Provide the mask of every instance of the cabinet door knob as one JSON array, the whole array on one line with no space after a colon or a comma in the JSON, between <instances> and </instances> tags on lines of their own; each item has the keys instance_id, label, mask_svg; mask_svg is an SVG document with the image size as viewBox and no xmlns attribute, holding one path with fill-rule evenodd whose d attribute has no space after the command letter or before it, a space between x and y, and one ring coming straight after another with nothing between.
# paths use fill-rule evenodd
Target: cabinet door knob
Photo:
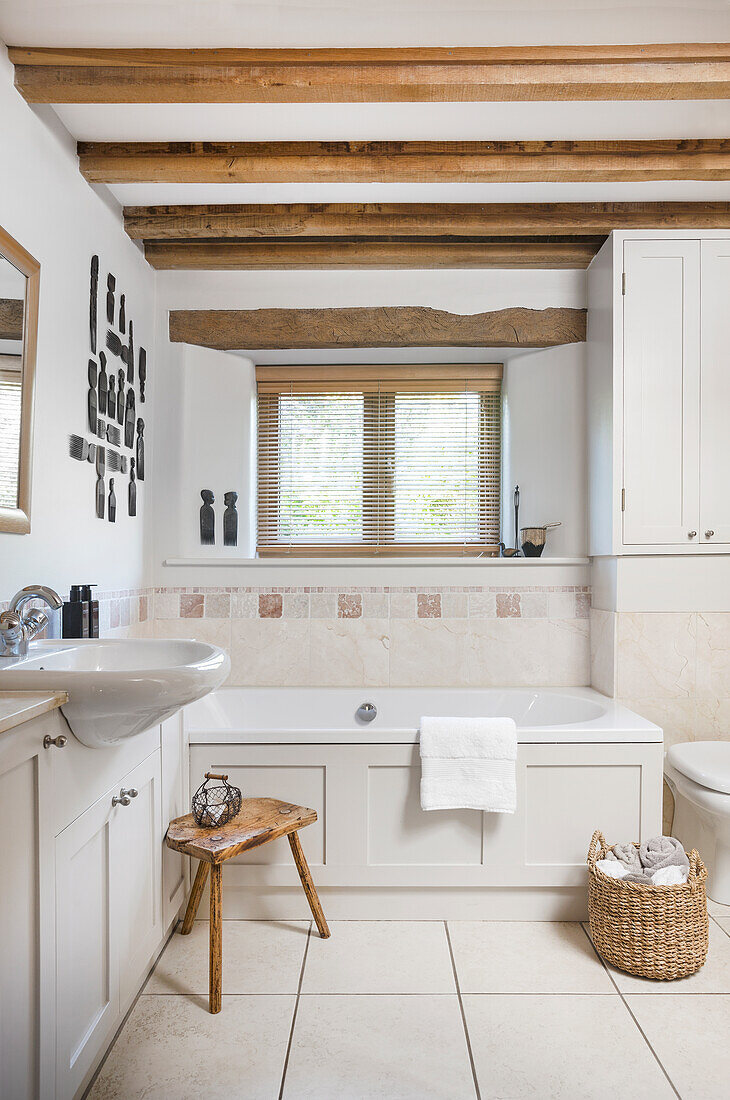
<instances>
[{"instance_id":1,"label":"cabinet door knob","mask_svg":"<svg viewBox=\"0 0 730 1100\"><path fill-rule=\"evenodd\" d=\"M714 530L709 529L705 531L705 537L709 539L713 537L715 533Z\"/></svg>"},{"instance_id":2,"label":"cabinet door knob","mask_svg":"<svg viewBox=\"0 0 730 1100\"><path fill-rule=\"evenodd\" d=\"M112 806L120 805L124 806L128 806L133 798L138 797L138 791L133 788L127 789L121 788L119 796L113 796L112 801Z\"/></svg>"},{"instance_id":3,"label":"cabinet door knob","mask_svg":"<svg viewBox=\"0 0 730 1100\"><path fill-rule=\"evenodd\" d=\"M59 735L54 738L47 734L43 739L43 746L46 750L52 746L63 748L67 743L68 738L64 735Z\"/></svg>"},{"instance_id":4,"label":"cabinet door knob","mask_svg":"<svg viewBox=\"0 0 730 1100\"><path fill-rule=\"evenodd\" d=\"M688 538L692 538L696 537L698 531L694 530L688 532Z\"/></svg>"}]
</instances>

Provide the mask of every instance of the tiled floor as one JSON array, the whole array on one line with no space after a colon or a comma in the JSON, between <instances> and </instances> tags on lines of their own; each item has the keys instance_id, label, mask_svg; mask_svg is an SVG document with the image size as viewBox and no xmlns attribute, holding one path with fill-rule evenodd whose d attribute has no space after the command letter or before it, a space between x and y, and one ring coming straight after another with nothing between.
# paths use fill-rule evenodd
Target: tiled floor
<instances>
[{"instance_id":1,"label":"tiled floor","mask_svg":"<svg viewBox=\"0 0 730 1100\"><path fill-rule=\"evenodd\" d=\"M173 936L110 1053L89 1095L92 1100L220 1100L498 1100L564 1100L680 1098L706 1100L727 1096L730 1073L730 908L711 904L711 948L706 966L694 977L666 985L633 978L605 967L595 953L586 931L580 924L513 922L331 922L332 938L322 942L307 922L224 921L224 995L221 1015L207 1013L207 922L199 921L190 937Z\"/></svg>"}]
</instances>

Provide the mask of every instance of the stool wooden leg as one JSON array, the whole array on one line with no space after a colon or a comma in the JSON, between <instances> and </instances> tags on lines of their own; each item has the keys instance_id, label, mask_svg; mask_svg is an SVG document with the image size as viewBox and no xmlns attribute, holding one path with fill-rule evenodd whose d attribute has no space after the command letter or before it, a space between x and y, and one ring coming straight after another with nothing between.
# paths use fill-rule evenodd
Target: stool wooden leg
<instances>
[{"instance_id":1,"label":"stool wooden leg","mask_svg":"<svg viewBox=\"0 0 730 1100\"><path fill-rule=\"evenodd\" d=\"M211 869L210 894L210 932L209 955L209 1013L217 1013L221 1011L222 975L222 894L221 884L222 876L222 868L220 864L212 864Z\"/></svg>"},{"instance_id":2,"label":"stool wooden leg","mask_svg":"<svg viewBox=\"0 0 730 1100\"><path fill-rule=\"evenodd\" d=\"M288 839L301 882L321 938L328 938L331 934L324 915L319 898L308 867L297 832L295 831L288 834Z\"/></svg>"},{"instance_id":3,"label":"stool wooden leg","mask_svg":"<svg viewBox=\"0 0 730 1100\"><path fill-rule=\"evenodd\" d=\"M187 935L192 931L193 925L198 909L207 878L210 865L205 861L201 860L199 862L186 911L180 932L183 935Z\"/></svg>"}]
</instances>

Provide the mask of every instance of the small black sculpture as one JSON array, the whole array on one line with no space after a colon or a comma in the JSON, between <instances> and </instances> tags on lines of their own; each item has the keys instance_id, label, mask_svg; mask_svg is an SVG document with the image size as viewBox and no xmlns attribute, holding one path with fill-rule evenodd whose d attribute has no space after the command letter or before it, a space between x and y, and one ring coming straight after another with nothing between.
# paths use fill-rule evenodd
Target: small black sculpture
<instances>
[{"instance_id":1,"label":"small black sculpture","mask_svg":"<svg viewBox=\"0 0 730 1100\"><path fill-rule=\"evenodd\" d=\"M117 422L120 426L124 425L125 402L124 395L124 388L125 374L123 369L119 369L117 377L117 403L116 414Z\"/></svg>"},{"instance_id":2,"label":"small black sculpture","mask_svg":"<svg viewBox=\"0 0 730 1100\"><path fill-rule=\"evenodd\" d=\"M115 277L111 274L109 274L107 280L107 319L108 323L113 325L114 321L115 307L115 290L116 282Z\"/></svg>"},{"instance_id":3,"label":"small black sculpture","mask_svg":"<svg viewBox=\"0 0 730 1100\"><path fill-rule=\"evenodd\" d=\"M138 355L138 372L140 395L140 400L143 404L145 401L146 371L146 348L140 347Z\"/></svg>"},{"instance_id":4,"label":"small black sculpture","mask_svg":"<svg viewBox=\"0 0 730 1100\"><path fill-rule=\"evenodd\" d=\"M135 417L136 417L135 402L135 394L133 388L129 387L126 393L125 432L125 446L131 449L134 445Z\"/></svg>"},{"instance_id":5,"label":"small black sculpture","mask_svg":"<svg viewBox=\"0 0 730 1100\"><path fill-rule=\"evenodd\" d=\"M129 338L127 358L127 380L130 385L134 382L134 355L133 332L133 323L130 318L129 325Z\"/></svg>"},{"instance_id":6,"label":"small black sculpture","mask_svg":"<svg viewBox=\"0 0 730 1100\"><path fill-rule=\"evenodd\" d=\"M200 537L201 545L215 545L215 519L213 505L216 500L212 491L208 489L203 489L200 493L203 503L200 509Z\"/></svg>"},{"instance_id":7,"label":"small black sculpture","mask_svg":"<svg viewBox=\"0 0 730 1100\"><path fill-rule=\"evenodd\" d=\"M88 359L88 378L89 388L87 398L87 404L89 431L96 435L97 429L97 367L96 362L92 359Z\"/></svg>"},{"instance_id":8,"label":"small black sculpture","mask_svg":"<svg viewBox=\"0 0 730 1100\"><path fill-rule=\"evenodd\" d=\"M90 311L89 315L90 325L90 347L92 354L96 354L97 346L97 311L98 289L99 259L98 254L91 257L90 280Z\"/></svg>"},{"instance_id":9,"label":"small black sculpture","mask_svg":"<svg viewBox=\"0 0 730 1100\"><path fill-rule=\"evenodd\" d=\"M126 329L126 303L125 294L120 294L119 317L119 329L121 333L125 333Z\"/></svg>"},{"instance_id":10,"label":"small black sculpture","mask_svg":"<svg viewBox=\"0 0 730 1100\"><path fill-rule=\"evenodd\" d=\"M137 499L135 473L135 458L130 458L130 478L128 488L128 515L133 518L137 513Z\"/></svg>"},{"instance_id":11,"label":"small black sculpture","mask_svg":"<svg viewBox=\"0 0 730 1100\"><path fill-rule=\"evenodd\" d=\"M145 463L144 440L143 434L145 425L143 418L139 417L137 420L136 459L137 477L140 482L145 480Z\"/></svg>"},{"instance_id":12,"label":"small black sculpture","mask_svg":"<svg viewBox=\"0 0 730 1100\"><path fill-rule=\"evenodd\" d=\"M223 520L224 546L237 546L238 522L238 514L236 508L236 503L238 496L237 492L229 491L224 494L224 498L225 508Z\"/></svg>"},{"instance_id":13,"label":"small black sculpture","mask_svg":"<svg viewBox=\"0 0 730 1100\"><path fill-rule=\"evenodd\" d=\"M116 497L114 489L114 478L112 477L109 482L108 507L108 520L113 523L116 521Z\"/></svg>"},{"instance_id":14,"label":"small black sculpture","mask_svg":"<svg viewBox=\"0 0 730 1100\"><path fill-rule=\"evenodd\" d=\"M98 380L98 412L106 415L107 409L108 380L106 370L106 357L103 351L99 351L99 356L100 366Z\"/></svg>"}]
</instances>

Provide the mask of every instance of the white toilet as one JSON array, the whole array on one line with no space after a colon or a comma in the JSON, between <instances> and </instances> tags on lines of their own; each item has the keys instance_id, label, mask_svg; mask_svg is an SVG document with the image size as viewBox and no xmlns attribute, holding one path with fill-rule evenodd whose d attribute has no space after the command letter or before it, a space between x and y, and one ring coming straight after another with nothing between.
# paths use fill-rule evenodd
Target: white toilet
<instances>
[{"instance_id":1,"label":"white toilet","mask_svg":"<svg viewBox=\"0 0 730 1100\"><path fill-rule=\"evenodd\" d=\"M700 741L674 745L668 750L665 760L665 777L675 798L675 813L672 833L683 845L688 852L693 848L697 849L708 870L707 891L709 897L716 902L730 905L730 742L716 741Z\"/></svg>"}]
</instances>

